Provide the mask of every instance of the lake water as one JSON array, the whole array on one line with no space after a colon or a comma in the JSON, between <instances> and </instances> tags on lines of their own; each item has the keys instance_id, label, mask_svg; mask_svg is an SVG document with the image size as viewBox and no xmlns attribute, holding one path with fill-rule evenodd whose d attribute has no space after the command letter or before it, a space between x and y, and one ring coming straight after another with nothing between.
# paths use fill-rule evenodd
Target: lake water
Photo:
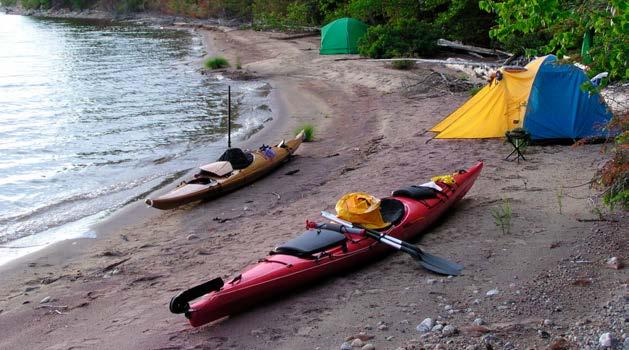
<instances>
[{"instance_id":1,"label":"lake water","mask_svg":"<svg viewBox=\"0 0 629 350\"><path fill-rule=\"evenodd\" d=\"M237 107L236 130L242 136L256 131L271 114L267 109L255 107L265 104L268 85L262 82L235 82L212 75L203 75L199 70L204 49L201 38L186 31L170 30L128 23L114 23L109 21L57 20L0 14L0 264L62 239L94 236L89 227L121 207L144 198L151 192L173 181L191 168L215 159L226 146L227 84L232 86L232 103Z\"/></svg>"}]
</instances>

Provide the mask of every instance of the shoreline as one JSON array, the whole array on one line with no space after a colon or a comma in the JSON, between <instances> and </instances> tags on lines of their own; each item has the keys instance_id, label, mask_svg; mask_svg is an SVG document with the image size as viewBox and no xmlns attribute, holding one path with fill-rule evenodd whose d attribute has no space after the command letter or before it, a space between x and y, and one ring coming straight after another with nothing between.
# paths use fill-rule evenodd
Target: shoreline
<instances>
[{"instance_id":1,"label":"shoreline","mask_svg":"<svg viewBox=\"0 0 629 350\"><path fill-rule=\"evenodd\" d=\"M425 131L459 106L468 97L463 93L445 93L430 97L415 97L407 91L410 83L426 80L438 67L419 67L412 71L396 71L376 62L342 61L318 55L316 37L281 42L268 33L234 30L227 32L202 31L226 57L241 57L243 69L270 82L276 104L271 109L286 117L261 131L260 138L283 133L306 121L316 125L315 142L301 145L294 160L258 182L210 202L191 204L172 211L159 211L148 222L138 222L132 212L105 238L88 243L83 252L67 259L38 257L23 261L12 273L2 274L0 305L0 348L64 349L74 347L137 349L239 348L254 349L338 349L346 339L363 335L378 349L407 349L430 348L463 349L489 345L495 348L544 348L561 339L577 347L595 346L602 332L610 332L620 343L627 270L607 268L605 261L613 255L626 260L626 237L621 233L627 217L621 213L617 222L593 220L588 198L595 190L574 186L588 182L602 159L598 146L532 146L527 149L527 161L518 164L502 160L510 150L498 140L430 141ZM360 190L382 198L401 186L424 182L432 176L446 174L484 159L485 170L465 199L421 239L427 250L465 265L464 276L444 279L419 269L404 254L396 254L351 273L325 281L216 324L193 330L182 316L168 313L168 301L179 291L214 277L231 278L276 246L302 232L304 219L319 220L319 210L333 210L335 201L346 192ZM498 229L490 212L504 203L507 198L513 211L511 233L505 234ZM450 336L440 332L418 333L415 326L428 317L458 330ZM48 296L60 308L41 307L40 301ZM441 85L425 85L426 91L438 89ZM482 326L472 326L476 318L482 318Z\"/></svg>"},{"instance_id":2,"label":"shoreline","mask_svg":"<svg viewBox=\"0 0 629 350\"><path fill-rule=\"evenodd\" d=\"M90 241L103 239L119 230L125 226L137 221L147 222L159 214L159 210L145 206L142 200L124 206L85 227L86 231L80 237L55 241L31 252L13 257L0 265L0 273L11 271L28 260L45 258L50 255L51 259L59 263L64 259L80 255ZM277 137L270 129L284 118L281 114L276 114L271 120L261 121L260 127L249 133L242 139L239 146L246 148L254 147L261 142L269 142L265 137L273 136ZM54 11L38 11L38 16L46 18L100 20L120 20L112 17L109 13L98 11L77 12L73 11ZM218 49L211 45L208 35L204 34L204 30L171 25L167 29L183 30L199 37L203 43L205 53L199 64L199 70L203 70L202 63L206 58L213 56L212 51ZM157 25L163 22L173 22L177 18L165 17L161 18L150 16L135 16L128 18L134 20L149 20L150 25ZM158 189L151 193L153 195L166 192L172 189L179 181L175 180L170 184ZM273 89L267 98L268 104L274 107L279 105ZM229 72L218 70L198 73L208 75L222 75ZM52 229L56 230L62 230L77 223L72 222ZM190 176L197 170L192 170L178 179ZM17 15L27 15L23 13L10 13ZM263 82L265 81L254 77L254 79ZM8 245L16 241L8 241ZM51 12L57 16L50 16ZM41 232L37 235L46 234ZM77 245L77 241L82 243Z\"/></svg>"}]
</instances>

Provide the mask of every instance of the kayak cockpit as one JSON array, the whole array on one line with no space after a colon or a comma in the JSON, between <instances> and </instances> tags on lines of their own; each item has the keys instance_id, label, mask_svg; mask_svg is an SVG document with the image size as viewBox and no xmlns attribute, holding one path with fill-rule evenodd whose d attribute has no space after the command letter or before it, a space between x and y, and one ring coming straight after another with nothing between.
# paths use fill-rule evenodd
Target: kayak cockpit
<instances>
[{"instance_id":1,"label":"kayak cockpit","mask_svg":"<svg viewBox=\"0 0 629 350\"><path fill-rule=\"evenodd\" d=\"M344 234L326 229L313 229L304 232L299 236L275 248L271 253L274 254L282 254L296 256L302 258L314 258L314 254L319 253L334 247L340 246L344 247L347 239Z\"/></svg>"},{"instance_id":2,"label":"kayak cockpit","mask_svg":"<svg viewBox=\"0 0 629 350\"><path fill-rule=\"evenodd\" d=\"M380 204L380 213L384 222L390 223L391 225L395 226L399 224L403 218L405 213L405 208L404 204L400 201L392 198L382 198ZM385 230L391 227L389 225L381 230Z\"/></svg>"}]
</instances>

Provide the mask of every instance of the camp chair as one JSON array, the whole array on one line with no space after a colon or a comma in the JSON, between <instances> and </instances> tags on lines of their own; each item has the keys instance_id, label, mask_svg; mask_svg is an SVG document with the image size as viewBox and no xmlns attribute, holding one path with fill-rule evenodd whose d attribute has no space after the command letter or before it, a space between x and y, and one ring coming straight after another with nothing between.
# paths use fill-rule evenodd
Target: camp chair
<instances>
[{"instance_id":1,"label":"camp chair","mask_svg":"<svg viewBox=\"0 0 629 350\"><path fill-rule=\"evenodd\" d=\"M509 160L510 157L515 154L516 155L515 160L519 163L519 158L526 160L523 154L524 149L528 146L531 140L531 134L523 128L516 128L505 133L506 141L507 142L512 145L514 149L511 152L504 160Z\"/></svg>"}]
</instances>

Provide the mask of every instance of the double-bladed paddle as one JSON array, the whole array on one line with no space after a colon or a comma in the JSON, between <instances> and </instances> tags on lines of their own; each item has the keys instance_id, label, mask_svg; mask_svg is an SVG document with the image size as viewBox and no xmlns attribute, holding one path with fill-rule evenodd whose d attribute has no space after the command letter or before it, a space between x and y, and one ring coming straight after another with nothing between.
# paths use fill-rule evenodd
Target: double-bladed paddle
<instances>
[{"instance_id":1,"label":"double-bladed paddle","mask_svg":"<svg viewBox=\"0 0 629 350\"><path fill-rule=\"evenodd\" d=\"M363 234L367 236L408 254L415 258L421 266L433 272L445 275L460 275L463 266L459 264L451 262L447 260L428 253L413 245L391 236L384 233L373 230L360 227L356 227L352 223L339 218L333 214L322 210L321 215L330 220L339 223L340 226L329 224L319 224L317 228L325 228L340 232L344 232L358 234Z\"/></svg>"}]
</instances>

